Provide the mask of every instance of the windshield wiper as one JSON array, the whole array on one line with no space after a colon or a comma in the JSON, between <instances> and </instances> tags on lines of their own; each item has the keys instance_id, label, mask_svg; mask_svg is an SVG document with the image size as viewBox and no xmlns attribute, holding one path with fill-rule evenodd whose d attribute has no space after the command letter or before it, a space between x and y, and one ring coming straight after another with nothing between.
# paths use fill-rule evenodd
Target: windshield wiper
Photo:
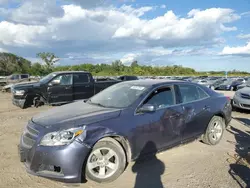
<instances>
[{"instance_id":1,"label":"windshield wiper","mask_svg":"<svg viewBox=\"0 0 250 188\"><path fill-rule=\"evenodd\" d=\"M88 103L102 107L106 107L106 106L100 103L95 103L90 100L92 99L90 99L86 102L90 102Z\"/></svg>"}]
</instances>

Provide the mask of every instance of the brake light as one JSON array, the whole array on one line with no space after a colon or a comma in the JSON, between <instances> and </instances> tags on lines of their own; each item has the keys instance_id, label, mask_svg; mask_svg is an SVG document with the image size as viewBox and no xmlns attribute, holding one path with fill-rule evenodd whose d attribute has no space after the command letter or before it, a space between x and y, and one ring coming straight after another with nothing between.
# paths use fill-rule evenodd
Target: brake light
<instances>
[{"instance_id":1,"label":"brake light","mask_svg":"<svg viewBox=\"0 0 250 188\"><path fill-rule=\"evenodd\" d=\"M231 101L231 97L227 96L226 97L228 101Z\"/></svg>"}]
</instances>

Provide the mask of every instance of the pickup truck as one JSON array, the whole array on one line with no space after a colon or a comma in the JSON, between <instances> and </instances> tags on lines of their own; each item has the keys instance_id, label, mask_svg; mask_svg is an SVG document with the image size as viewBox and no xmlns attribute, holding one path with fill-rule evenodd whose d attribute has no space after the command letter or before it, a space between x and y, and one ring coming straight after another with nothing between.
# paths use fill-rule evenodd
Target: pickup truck
<instances>
[{"instance_id":1,"label":"pickup truck","mask_svg":"<svg viewBox=\"0 0 250 188\"><path fill-rule=\"evenodd\" d=\"M8 84L16 83L24 81L29 81L30 77L29 79L29 74L13 74L4 78L0 79L0 86L4 86Z\"/></svg>"},{"instance_id":2,"label":"pickup truck","mask_svg":"<svg viewBox=\"0 0 250 188\"><path fill-rule=\"evenodd\" d=\"M23 109L29 107L33 105L37 107L44 104L56 105L69 103L78 100L82 100L87 99L91 97L102 90L108 87L121 81L117 80L97 82L94 80L92 74L88 72L82 71L65 71L61 72L54 72L48 75L43 78L38 82L14 85L11 90L12 94L12 103L17 106Z\"/></svg>"}]
</instances>

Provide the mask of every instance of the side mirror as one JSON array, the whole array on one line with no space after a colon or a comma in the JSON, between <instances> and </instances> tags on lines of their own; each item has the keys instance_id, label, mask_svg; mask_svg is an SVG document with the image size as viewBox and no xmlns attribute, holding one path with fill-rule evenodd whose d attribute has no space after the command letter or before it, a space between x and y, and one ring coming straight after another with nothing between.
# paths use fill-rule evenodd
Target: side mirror
<instances>
[{"instance_id":1,"label":"side mirror","mask_svg":"<svg viewBox=\"0 0 250 188\"><path fill-rule=\"evenodd\" d=\"M143 105L140 109L139 107L138 112L142 113L146 113L155 112L156 111L156 107L154 105L148 104Z\"/></svg>"},{"instance_id":2,"label":"side mirror","mask_svg":"<svg viewBox=\"0 0 250 188\"><path fill-rule=\"evenodd\" d=\"M60 85L60 80L53 80L48 84L51 86Z\"/></svg>"}]
</instances>

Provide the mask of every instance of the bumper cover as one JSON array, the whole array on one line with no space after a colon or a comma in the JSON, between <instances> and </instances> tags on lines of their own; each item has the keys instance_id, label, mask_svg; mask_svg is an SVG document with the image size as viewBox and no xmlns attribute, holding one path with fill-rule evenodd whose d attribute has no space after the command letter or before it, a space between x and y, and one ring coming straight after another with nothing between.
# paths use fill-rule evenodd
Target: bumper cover
<instances>
[{"instance_id":1,"label":"bumper cover","mask_svg":"<svg viewBox=\"0 0 250 188\"><path fill-rule=\"evenodd\" d=\"M54 147L46 146L39 146L35 144L32 148L28 149L22 141L22 138L18 147L20 161L24 163L27 172L33 175L39 176L59 181L70 183L80 183L82 180L82 169L84 162L88 155L90 150L87 146L76 141L66 146L52 146Z\"/></svg>"},{"instance_id":2,"label":"bumper cover","mask_svg":"<svg viewBox=\"0 0 250 188\"><path fill-rule=\"evenodd\" d=\"M24 108L25 108L26 99L17 99L13 97L12 100L13 105L17 106L23 109Z\"/></svg>"},{"instance_id":3,"label":"bumper cover","mask_svg":"<svg viewBox=\"0 0 250 188\"><path fill-rule=\"evenodd\" d=\"M250 110L250 100L248 99L244 99L240 97L236 97L236 95L233 99L233 103L232 101L233 106L238 108L243 109Z\"/></svg>"}]
</instances>

